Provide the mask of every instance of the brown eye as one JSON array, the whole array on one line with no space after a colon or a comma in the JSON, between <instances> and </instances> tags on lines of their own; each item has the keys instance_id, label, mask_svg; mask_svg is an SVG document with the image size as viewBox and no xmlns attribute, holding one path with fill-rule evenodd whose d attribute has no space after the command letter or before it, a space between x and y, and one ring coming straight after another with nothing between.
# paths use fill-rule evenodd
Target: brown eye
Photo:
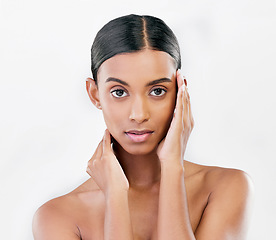
<instances>
[{"instance_id":1,"label":"brown eye","mask_svg":"<svg viewBox=\"0 0 276 240\"><path fill-rule=\"evenodd\" d=\"M151 95L156 96L163 96L167 91L165 89L161 88L156 88L151 91Z\"/></svg>"},{"instance_id":2,"label":"brown eye","mask_svg":"<svg viewBox=\"0 0 276 240\"><path fill-rule=\"evenodd\" d=\"M118 98L125 97L127 95L125 91L122 89L116 89L112 91L111 90L111 94L115 97Z\"/></svg>"}]
</instances>

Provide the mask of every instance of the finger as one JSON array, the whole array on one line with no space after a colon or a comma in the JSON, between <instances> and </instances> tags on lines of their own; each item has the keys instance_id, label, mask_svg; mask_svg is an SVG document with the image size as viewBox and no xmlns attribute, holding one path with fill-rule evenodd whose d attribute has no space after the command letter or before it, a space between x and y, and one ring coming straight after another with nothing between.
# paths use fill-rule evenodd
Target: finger
<instances>
[{"instance_id":1,"label":"finger","mask_svg":"<svg viewBox=\"0 0 276 240\"><path fill-rule=\"evenodd\" d=\"M189 123L189 105L188 94L186 86L185 87L183 97L183 103L184 101L183 108L184 106L183 113L183 118L182 118L184 126L185 128Z\"/></svg>"},{"instance_id":2,"label":"finger","mask_svg":"<svg viewBox=\"0 0 276 240\"><path fill-rule=\"evenodd\" d=\"M187 92L188 96L188 100L189 112L189 116L191 124L192 129L194 125L194 120L191 109L191 104L190 97L188 91Z\"/></svg>"},{"instance_id":3,"label":"finger","mask_svg":"<svg viewBox=\"0 0 276 240\"><path fill-rule=\"evenodd\" d=\"M184 83L184 80L182 76L181 70L179 68L177 71L177 82L178 88L179 90Z\"/></svg>"},{"instance_id":4,"label":"finger","mask_svg":"<svg viewBox=\"0 0 276 240\"><path fill-rule=\"evenodd\" d=\"M191 103L189 94L187 88L186 89L185 93L186 97L186 110L184 109L183 123L185 127L188 132L191 132L194 126L194 120L191 109Z\"/></svg>"},{"instance_id":5,"label":"finger","mask_svg":"<svg viewBox=\"0 0 276 240\"><path fill-rule=\"evenodd\" d=\"M103 153L106 153L107 151L111 151L111 137L110 133L108 129L106 129L104 134L103 143Z\"/></svg>"},{"instance_id":6,"label":"finger","mask_svg":"<svg viewBox=\"0 0 276 240\"><path fill-rule=\"evenodd\" d=\"M95 160L100 159L102 154L102 144L103 140L101 140L96 149L92 157L91 158L88 162L87 170L88 168L92 171Z\"/></svg>"},{"instance_id":7,"label":"finger","mask_svg":"<svg viewBox=\"0 0 276 240\"><path fill-rule=\"evenodd\" d=\"M92 178L93 175L92 170L90 168L88 164L86 171Z\"/></svg>"},{"instance_id":8,"label":"finger","mask_svg":"<svg viewBox=\"0 0 276 240\"><path fill-rule=\"evenodd\" d=\"M91 159L95 159L99 157L100 156L102 151L102 148L103 138L99 143Z\"/></svg>"},{"instance_id":9,"label":"finger","mask_svg":"<svg viewBox=\"0 0 276 240\"><path fill-rule=\"evenodd\" d=\"M96 181L95 176L95 171L94 167L91 167L90 169L89 165L86 170L86 171L94 181Z\"/></svg>"},{"instance_id":10,"label":"finger","mask_svg":"<svg viewBox=\"0 0 276 240\"><path fill-rule=\"evenodd\" d=\"M177 95L176 104L173 117L175 118L176 116L176 112L178 116L178 114L181 110L181 104L179 104L181 98L181 94L182 96L183 92L181 92L181 89L183 85L183 81L181 71L179 68L176 73L176 78L178 89Z\"/></svg>"},{"instance_id":11,"label":"finger","mask_svg":"<svg viewBox=\"0 0 276 240\"><path fill-rule=\"evenodd\" d=\"M89 161L87 165L86 171L92 178L93 174L94 168L94 163L96 159L93 159L89 160Z\"/></svg>"},{"instance_id":12,"label":"finger","mask_svg":"<svg viewBox=\"0 0 276 240\"><path fill-rule=\"evenodd\" d=\"M175 120L177 124L181 124L182 120L184 101L183 99L184 95L184 87L182 84L181 88L179 88L177 96L177 99L175 111Z\"/></svg>"}]
</instances>

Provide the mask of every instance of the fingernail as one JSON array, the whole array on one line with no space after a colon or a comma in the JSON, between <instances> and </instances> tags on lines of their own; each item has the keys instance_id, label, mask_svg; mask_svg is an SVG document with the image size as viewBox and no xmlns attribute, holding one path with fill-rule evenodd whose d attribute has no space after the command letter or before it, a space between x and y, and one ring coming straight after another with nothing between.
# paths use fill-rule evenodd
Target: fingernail
<instances>
[{"instance_id":1,"label":"fingernail","mask_svg":"<svg viewBox=\"0 0 276 240\"><path fill-rule=\"evenodd\" d=\"M184 82L187 87L187 81L184 77Z\"/></svg>"},{"instance_id":2,"label":"fingernail","mask_svg":"<svg viewBox=\"0 0 276 240\"><path fill-rule=\"evenodd\" d=\"M181 71L182 70L178 69L178 74L181 75Z\"/></svg>"}]
</instances>

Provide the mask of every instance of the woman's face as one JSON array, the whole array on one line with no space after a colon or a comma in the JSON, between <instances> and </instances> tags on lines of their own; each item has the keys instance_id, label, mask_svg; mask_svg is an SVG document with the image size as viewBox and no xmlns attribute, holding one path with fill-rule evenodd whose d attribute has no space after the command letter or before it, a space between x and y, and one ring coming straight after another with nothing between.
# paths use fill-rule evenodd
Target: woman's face
<instances>
[{"instance_id":1,"label":"woman's face","mask_svg":"<svg viewBox=\"0 0 276 240\"><path fill-rule=\"evenodd\" d=\"M167 133L174 112L176 97L176 71L173 58L168 54L162 51L146 50L136 52L116 55L105 61L100 67L98 73L98 88L97 92L99 101L107 127L111 134L124 150L131 154L140 155L146 154L152 152Z\"/></svg>"}]
</instances>

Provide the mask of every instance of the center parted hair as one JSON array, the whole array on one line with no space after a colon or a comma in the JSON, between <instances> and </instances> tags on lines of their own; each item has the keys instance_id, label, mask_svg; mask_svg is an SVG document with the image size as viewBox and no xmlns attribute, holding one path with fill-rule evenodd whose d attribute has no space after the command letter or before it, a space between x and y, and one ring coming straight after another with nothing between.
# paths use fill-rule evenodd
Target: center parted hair
<instances>
[{"instance_id":1,"label":"center parted hair","mask_svg":"<svg viewBox=\"0 0 276 240\"><path fill-rule=\"evenodd\" d=\"M92 45L91 52L91 69L94 80L97 84L97 75L99 68L104 61L118 54L135 52L148 49L166 52L175 60L176 69L181 69L181 58L179 45L176 37L171 29L167 26L163 20L152 16L131 14L129 15L123 16L112 20L102 27L97 34Z\"/></svg>"}]
</instances>

